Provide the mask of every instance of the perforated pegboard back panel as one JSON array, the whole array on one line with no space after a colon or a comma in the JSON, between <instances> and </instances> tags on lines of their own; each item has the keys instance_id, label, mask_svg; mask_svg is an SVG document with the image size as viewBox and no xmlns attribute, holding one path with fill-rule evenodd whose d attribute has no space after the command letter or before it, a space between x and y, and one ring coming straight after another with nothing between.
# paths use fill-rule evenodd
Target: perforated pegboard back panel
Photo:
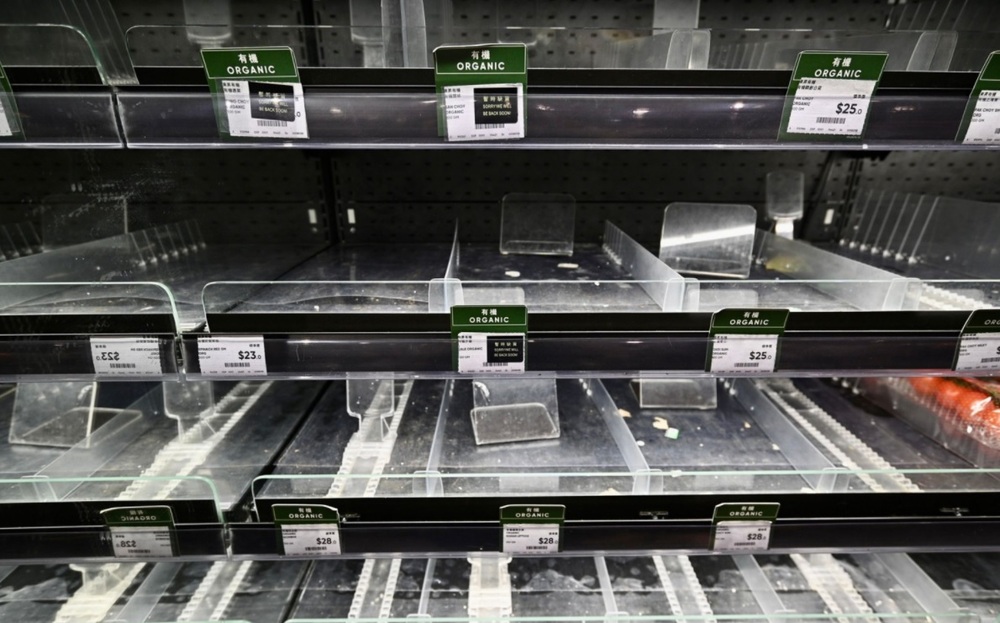
<instances>
[{"instance_id":1,"label":"perforated pegboard back panel","mask_svg":"<svg viewBox=\"0 0 1000 623\"><path fill-rule=\"evenodd\" d=\"M469 151L347 152L334 156L335 209L345 240L368 242L443 241L450 239L455 220L459 221L463 241L498 241L501 198L508 193L570 193L578 203L576 230L577 241L598 241L605 220L612 220L645 243L652 244L658 238L663 208L672 201L747 203L759 207L763 203L766 173L777 168L803 171L809 189L824 168L825 152L652 151L566 151L550 152L532 151L502 152L492 151ZM835 195L842 190L829 189Z\"/></svg>"},{"instance_id":2,"label":"perforated pegboard back panel","mask_svg":"<svg viewBox=\"0 0 1000 623\"><path fill-rule=\"evenodd\" d=\"M214 242L314 242L330 239L326 224L322 156L304 151L168 151L0 150L0 165L6 190L0 204L2 222L40 221L43 210L101 210L103 205L110 213L127 204L132 228L187 219L198 219L206 238Z\"/></svg>"},{"instance_id":3,"label":"perforated pegboard back panel","mask_svg":"<svg viewBox=\"0 0 1000 623\"><path fill-rule=\"evenodd\" d=\"M314 36L313 32L296 27L303 24L302 0L238 0L231 3L227 0L203 0L188 2L189 12L185 12L185 2L181 0L111 0L122 30L127 33L126 40L133 63L137 66L201 65L199 51L201 47L245 47L288 46L293 50L300 65L306 65L309 42ZM187 23L229 25L229 28L213 28L187 29L182 26ZM249 25L293 26L286 28L254 28Z\"/></svg>"},{"instance_id":4,"label":"perforated pegboard back panel","mask_svg":"<svg viewBox=\"0 0 1000 623\"><path fill-rule=\"evenodd\" d=\"M1000 166L996 153L984 151L918 152L896 151L888 154L883 158L865 159L862 175L859 180L859 187L877 187L916 193L924 193L1000 203L1000 186L997 182Z\"/></svg>"}]
</instances>

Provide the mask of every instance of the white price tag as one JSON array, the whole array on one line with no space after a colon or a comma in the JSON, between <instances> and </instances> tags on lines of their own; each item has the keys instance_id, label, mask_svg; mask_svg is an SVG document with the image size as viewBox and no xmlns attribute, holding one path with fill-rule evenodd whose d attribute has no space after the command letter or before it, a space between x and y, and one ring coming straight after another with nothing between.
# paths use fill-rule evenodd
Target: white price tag
<instances>
[{"instance_id":1,"label":"white price tag","mask_svg":"<svg viewBox=\"0 0 1000 623\"><path fill-rule=\"evenodd\" d=\"M772 522L768 521L724 521L716 524L713 550L763 551L768 549Z\"/></svg>"},{"instance_id":2,"label":"white price tag","mask_svg":"<svg viewBox=\"0 0 1000 623\"><path fill-rule=\"evenodd\" d=\"M778 335L766 335L719 334L714 336L710 371L734 375L768 374L774 371L777 358Z\"/></svg>"},{"instance_id":3,"label":"white price tag","mask_svg":"<svg viewBox=\"0 0 1000 623\"><path fill-rule=\"evenodd\" d=\"M458 333L458 373L523 373L525 369L525 334L519 333Z\"/></svg>"},{"instance_id":4,"label":"white price tag","mask_svg":"<svg viewBox=\"0 0 1000 623\"><path fill-rule=\"evenodd\" d=\"M503 553L522 555L527 554L553 554L559 552L560 524L534 524L503 524Z\"/></svg>"},{"instance_id":5,"label":"white price tag","mask_svg":"<svg viewBox=\"0 0 1000 623\"><path fill-rule=\"evenodd\" d=\"M977 99L967 132L963 140L963 144L989 144L1000 143L1000 91L994 90L982 90Z\"/></svg>"},{"instance_id":6,"label":"white price tag","mask_svg":"<svg viewBox=\"0 0 1000 623\"><path fill-rule=\"evenodd\" d=\"M516 139L525 137L524 111L520 109L524 86L518 83L494 84L447 86L443 87L447 133L448 140L452 141Z\"/></svg>"},{"instance_id":7,"label":"white price tag","mask_svg":"<svg viewBox=\"0 0 1000 623\"><path fill-rule=\"evenodd\" d=\"M112 527L110 531L115 558L134 559L159 558L169 558L174 556L170 532L169 528L119 527Z\"/></svg>"},{"instance_id":8,"label":"white price tag","mask_svg":"<svg viewBox=\"0 0 1000 623\"><path fill-rule=\"evenodd\" d=\"M158 376L163 374L159 339L153 338L116 337L90 337L91 356L96 374L106 376Z\"/></svg>"},{"instance_id":9,"label":"white price tag","mask_svg":"<svg viewBox=\"0 0 1000 623\"><path fill-rule=\"evenodd\" d=\"M227 336L223 337L198 337L198 357L202 375L225 376L267 376L267 369L262 336Z\"/></svg>"},{"instance_id":10,"label":"white price tag","mask_svg":"<svg viewBox=\"0 0 1000 623\"><path fill-rule=\"evenodd\" d=\"M876 87L877 80L851 80L820 78L802 78L796 91L787 128L787 133L851 136L861 136L863 131L871 97Z\"/></svg>"},{"instance_id":11,"label":"white price tag","mask_svg":"<svg viewBox=\"0 0 1000 623\"><path fill-rule=\"evenodd\" d=\"M7 113L2 98L0 98L0 136L12 136L13 133L7 118Z\"/></svg>"},{"instance_id":12,"label":"white price tag","mask_svg":"<svg viewBox=\"0 0 1000 623\"><path fill-rule=\"evenodd\" d=\"M308 131L301 83L290 82L263 82L251 80L222 80L221 85L224 97L230 136L308 139Z\"/></svg>"},{"instance_id":13,"label":"white price tag","mask_svg":"<svg viewBox=\"0 0 1000 623\"><path fill-rule=\"evenodd\" d=\"M339 528L339 524L308 524L296 525L281 525L281 533L284 555L289 556L307 556L340 555L341 551Z\"/></svg>"},{"instance_id":14,"label":"white price tag","mask_svg":"<svg viewBox=\"0 0 1000 623\"><path fill-rule=\"evenodd\" d=\"M973 333L961 335L958 353L954 370L959 372L972 371L991 371L1000 370L1000 333Z\"/></svg>"}]
</instances>

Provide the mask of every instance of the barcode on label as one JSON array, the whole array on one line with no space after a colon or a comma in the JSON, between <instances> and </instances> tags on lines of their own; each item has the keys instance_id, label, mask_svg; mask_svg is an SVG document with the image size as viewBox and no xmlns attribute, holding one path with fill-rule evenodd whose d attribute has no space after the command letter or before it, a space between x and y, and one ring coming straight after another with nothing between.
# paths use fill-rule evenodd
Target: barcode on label
<instances>
[{"instance_id":1,"label":"barcode on label","mask_svg":"<svg viewBox=\"0 0 1000 623\"><path fill-rule=\"evenodd\" d=\"M112 363L108 366L112 369L133 369L137 368L137 365L132 363Z\"/></svg>"},{"instance_id":2,"label":"barcode on label","mask_svg":"<svg viewBox=\"0 0 1000 623\"><path fill-rule=\"evenodd\" d=\"M544 550L548 549L547 547L543 546L528 546L524 549L529 550Z\"/></svg>"},{"instance_id":3,"label":"barcode on label","mask_svg":"<svg viewBox=\"0 0 1000 623\"><path fill-rule=\"evenodd\" d=\"M289 122L277 120L272 120L259 119L255 120L257 127L287 127Z\"/></svg>"},{"instance_id":4,"label":"barcode on label","mask_svg":"<svg viewBox=\"0 0 1000 623\"><path fill-rule=\"evenodd\" d=\"M475 124L475 129L479 130L500 129L504 128L506 124Z\"/></svg>"},{"instance_id":5,"label":"barcode on label","mask_svg":"<svg viewBox=\"0 0 1000 623\"><path fill-rule=\"evenodd\" d=\"M839 125L847 123L847 119L839 117L817 117L816 122L820 124L832 124Z\"/></svg>"},{"instance_id":6,"label":"barcode on label","mask_svg":"<svg viewBox=\"0 0 1000 623\"><path fill-rule=\"evenodd\" d=\"M738 362L734 364L734 368L756 368L760 367L760 362Z\"/></svg>"},{"instance_id":7,"label":"barcode on label","mask_svg":"<svg viewBox=\"0 0 1000 623\"><path fill-rule=\"evenodd\" d=\"M316 552L325 551L325 547L306 547L305 550L308 551L314 551Z\"/></svg>"},{"instance_id":8,"label":"barcode on label","mask_svg":"<svg viewBox=\"0 0 1000 623\"><path fill-rule=\"evenodd\" d=\"M988 357L990 358L985 358L981 359L981 363L995 363L1000 362L1000 357Z\"/></svg>"},{"instance_id":9,"label":"barcode on label","mask_svg":"<svg viewBox=\"0 0 1000 623\"><path fill-rule=\"evenodd\" d=\"M230 368L247 368L251 367L251 363L247 362L226 362L223 367Z\"/></svg>"},{"instance_id":10,"label":"barcode on label","mask_svg":"<svg viewBox=\"0 0 1000 623\"><path fill-rule=\"evenodd\" d=\"M487 367L501 367L508 366L511 364L508 362L483 362L480 366Z\"/></svg>"}]
</instances>

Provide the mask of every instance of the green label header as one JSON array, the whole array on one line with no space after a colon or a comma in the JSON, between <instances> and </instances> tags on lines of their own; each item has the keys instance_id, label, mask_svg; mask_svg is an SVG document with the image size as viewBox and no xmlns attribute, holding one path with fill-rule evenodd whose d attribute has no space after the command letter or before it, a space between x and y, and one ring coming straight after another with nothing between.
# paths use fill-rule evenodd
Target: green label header
<instances>
[{"instance_id":1,"label":"green label header","mask_svg":"<svg viewBox=\"0 0 1000 623\"><path fill-rule=\"evenodd\" d=\"M780 503L725 503L715 506L713 517L713 524L722 521L773 521L777 519L780 507Z\"/></svg>"},{"instance_id":2,"label":"green label header","mask_svg":"<svg viewBox=\"0 0 1000 623\"><path fill-rule=\"evenodd\" d=\"M294 524L335 524L340 522L340 516L338 510L328 506L318 505L276 504L272 506L274 522L281 525Z\"/></svg>"},{"instance_id":3,"label":"green label header","mask_svg":"<svg viewBox=\"0 0 1000 623\"><path fill-rule=\"evenodd\" d=\"M451 311L451 323L453 333L466 332L515 332L524 333L527 329L527 306L467 306L452 306Z\"/></svg>"},{"instance_id":4,"label":"green label header","mask_svg":"<svg viewBox=\"0 0 1000 623\"><path fill-rule=\"evenodd\" d=\"M1000 333L1000 309L982 309L973 311L962 330L962 334L977 333Z\"/></svg>"},{"instance_id":5,"label":"green label header","mask_svg":"<svg viewBox=\"0 0 1000 623\"><path fill-rule=\"evenodd\" d=\"M101 514L109 527L172 527L174 523L171 507L165 506L148 506L146 507L118 507L102 510Z\"/></svg>"},{"instance_id":6,"label":"green label header","mask_svg":"<svg viewBox=\"0 0 1000 623\"><path fill-rule=\"evenodd\" d=\"M851 80L869 80L878 81L882 74L888 57L888 53L856 52L801 52L798 57L792 78L793 84L803 78L817 78ZM790 84L789 95L793 95L794 91Z\"/></svg>"},{"instance_id":7,"label":"green label header","mask_svg":"<svg viewBox=\"0 0 1000 623\"><path fill-rule=\"evenodd\" d=\"M508 505L500 507L500 518L501 524L513 523L562 524L565 519L565 505L538 505L530 504L528 505Z\"/></svg>"},{"instance_id":8,"label":"green label header","mask_svg":"<svg viewBox=\"0 0 1000 623\"><path fill-rule=\"evenodd\" d=\"M789 313L788 309L745 309L734 308L720 310L712 316L711 335L726 334L760 334L781 335L784 331Z\"/></svg>"},{"instance_id":9,"label":"green label header","mask_svg":"<svg viewBox=\"0 0 1000 623\"><path fill-rule=\"evenodd\" d=\"M289 47L272 47L270 48L239 48L205 49L201 52L204 67L209 80L232 79L297 80L299 76L293 52Z\"/></svg>"},{"instance_id":10,"label":"green label header","mask_svg":"<svg viewBox=\"0 0 1000 623\"><path fill-rule=\"evenodd\" d=\"M499 77L509 77L509 81L516 82L526 74L526 46L522 44L496 44L492 45L466 46L444 46L434 49L435 76L448 76L473 77L472 81L460 80L456 82L446 81L448 83L473 84L478 83L474 76L487 75L490 82L497 82Z\"/></svg>"}]
</instances>

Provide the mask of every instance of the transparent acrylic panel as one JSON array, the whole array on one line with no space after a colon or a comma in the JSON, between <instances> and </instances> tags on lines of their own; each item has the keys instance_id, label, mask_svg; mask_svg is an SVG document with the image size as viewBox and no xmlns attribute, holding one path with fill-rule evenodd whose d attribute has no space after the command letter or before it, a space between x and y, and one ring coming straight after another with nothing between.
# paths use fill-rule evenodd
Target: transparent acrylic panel
<instances>
[{"instance_id":1,"label":"transparent acrylic panel","mask_svg":"<svg viewBox=\"0 0 1000 623\"><path fill-rule=\"evenodd\" d=\"M121 498L108 494L109 491L126 490L131 487L142 486L154 486L160 488L169 488L171 492L171 499L197 499L216 500L216 491L214 485L210 479L195 476L179 476L141 477L95 477L81 478L59 477L47 477L27 479L0 479L0 502L7 504L31 502L82 501L97 501L120 502ZM221 521L221 513L217 519Z\"/></svg>"},{"instance_id":2,"label":"transparent acrylic panel","mask_svg":"<svg viewBox=\"0 0 1000 623\"><path fill-rule=\"evenodd\" d=\"M97 406L98 383L94 382L21 383L17 388L9 436L10 443L59 447L69 448L79 443L87 444L92 433L102 425L120 413L120 409L103 408Z\"/></svg>"},{"instance_id":3,"label":"transparent acrylic panel","mask_svg":"<svg viewBox=\"0 0 1000 623\"><path fill-rule=\"evenodd\" d=\"M66 24L22 24L0 23L0 61L6 67L23 67L46 66L69 67L98 67L93 45L79 28ZM0 17L5 23L10 19L10 14L6 18Z\"/></svg>"},{"instance_id":4,"label":"transparent acrylic panel","mask_svg":"<svg viewBox=\"0 0 1000 623\"><path fill-rule=\"evenodd\" d=\"M101 314L106 315L168 315L176 322L176 308L170 291L163 284L151 283L114 283L58 282L32 283L30 279L17 283L0 283L0 315L20 316L75 315ZM4 274L3 267L14 262L1 262L0 273L5 279L17 273Z\"/></svg>"},{"instance_id":5,"label":"transparent acrylic panel","mask_svg":"<svg viewBox=\"0 0 1000 623\"><path fill-rule=\"evenodd\" d=\"M757 29L740 31L724 30L712 30L713 44L709 67L721 69L754 69L789 70L794 67L798 54L804 51L841 50L856 51L889 52L886 71L902 71L907 70L926 71L971 70L967 67L951 68L953 55L959 38L966 33L946 32L902 31L871 33L831 30L813 30L807 29L783 30Z\"/></svg>"},{"instance_id":6,"label":"transparent acrylic panel","mask_svg":"<svg viewBox=\"0 0 1000 623\"><path fill-rule=\"evenodd\" d=\"M595 55L598 68L619 69L707 69L710 45L710 30L676 30L649 35L605 39Z\"/></svg>"},{"instance_id":7,"label":"transparent acrylic panel","mask_svg":"<svg viewBox=\"0 0 1000 623\"><path fill-rule=\"evenodd\" d=\"M348 313L371 312L399 314L433 313L430 296L440 285L432 282L219 282L206 285L203 295L205 310L211 319L212 315L251 313ZM591 311L597 313L663 311L658 301L653 301L646 293L647 289L663 287L661 283L622 279L607 281L527 281L508 282L486 281L465 281L455 284L453 304L466 304L465 291L473 291L475 301L510 300L515 282L518 300L523 300L530 313Z\"/></svg>"},{"instance_id":8,"label":"transparent acrylic panel","mask_svg":"<svg viewBox=\"0 0 1000 623\"><path fill-rule=\"evenodd\" d=\"M633 391L638 397L640 406L647 408L686 409L714 409L718 407L717 394L717 384L714 379L708 378L678 379L644 379L640 378L632 382Z\"/></svg>"},{"instance_id":9,"label":"transparent acrylic panel","mask_svg":"<svg viewBox=\"0 0 1000 623\"><path fill-rule=\"evenodd\" d=\"M756 227L756 211L752 206L732 204L708 204L675 202L665 208L658 257L677 272L695 275L739 277L745 278L749 275Z\"/></svg>"},{"instance_id":10,"label":"transparent acrylic panel","mask_svg":"<svg viewBox=\"0 0 1000 623\"><path fill-rule=\"evenodd\" d=\"M500 252L504 254L512 253L520 254L572 256L573 252L576 206L575 200L571 195L563 194L529 193L511 193L504 196L501 203L501 219Z\"/></svg>"},{"instance_id":11,"label":"transparent acrylic panel","mask_svg":"<svg viewBox=\"0 0 1000 623\"><path fill-rule=\"evenodd\" d=\"M526 139L504 144L505 149L545 150L596 147L681 149L727 148L738 149L781 148L777 138L784 95L775 93L712 93L697 96L684 93L581 92L577 93L528 91L525 104L529 125ZM317 87L307 93L304 104L310 132L310 140L235 142L221 139L212 111L215 104L211 93L137 88L116 94L127 144L136 147L156 147L176 145L200 145L218 148L279 147L292 144L310 148L337 146L357 148L480 148L481 143L470 143L464 147L446 141L437 134L437 98L421 92L391 92L365 87L346 89ZM868 128L865 145L871 150L881 146L898 148L975 149L979 147L956 145L950 124L928 124L928 119L957 118L961 106L954 96L930 96L914 100L911 96L886 93L872 97L872 113L879 121ZM818 141L803 144L802 149L819 150L844 149L844 144ZM924 124L917 133L914 124Z\"/></svg>"},{"instance_id":12,"label":"transparent acrylic panel","mask_svg":"<svg viewBox=\"0 0 1000 623\"><path fill-rule=\"evenodd\" d=\"M470 413L476 445L498 444L559 438L559 412L555 379L499 379L484 377L472 381L473 393L473 407Z\"/></svg>"}]
</instances>

